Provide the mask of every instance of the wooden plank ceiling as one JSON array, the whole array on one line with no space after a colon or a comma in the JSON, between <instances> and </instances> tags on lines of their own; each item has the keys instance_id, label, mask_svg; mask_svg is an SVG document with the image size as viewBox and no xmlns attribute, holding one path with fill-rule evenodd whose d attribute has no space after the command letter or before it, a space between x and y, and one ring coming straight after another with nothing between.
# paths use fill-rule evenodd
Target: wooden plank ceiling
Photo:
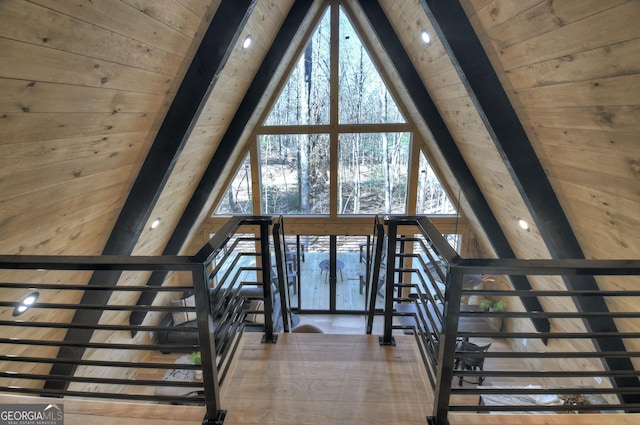
<instances>
[{"instance_id":1,"label":"wooden plank ceiling","mask_svg":"<svg viewBox=\"0 0 640 425\"><path fill-rule=\"evenodd\" d=\"M0 6L2 61L0 66L2 143L0 249L4 253L47 254L100 254L190 61L219 2L204 0L165 2L133 1L64 2L36 0L28 2L6 1ZM518 1L461 1L526 131L585 253L591 258L635 258L640 251L638 229L639 175L638 134L638 29L632 24L640 11L636 1L551 2L538 0ZM550 256L530 214L521 198L488 131L419 1L380 1L465 160L519 258L542 258ZM242 35L253 34L256 41L248 52L236 45L148 220L162 217L163 224L157 232L144 230L134 252L140 255L161 252L254 76L292 2L259 1ZM458 185L446 164L438 164L443 179L454 192ZM417 37L422 28L432 32L433 42L427 47ZM427 128L422 128L433 159L440 159ZM518 217L533 223L530 233L514 225ZM474 212L465 209L464 213L474 222Z\"/></svg>"},{"instance_id":2,"label":"wooden plank ceiling","mask_svg":"<svg viewBox=\"0 0 640 425\"><path fill-rule=\"evenodd\" d=\"M81 0L74 2L51 0L7 0L0 2L0 254L34 254L97 255L103 252L204 34L222 2L218 0ZM523 128L582 251L587 258L640 258L640 25L640 2L633 0L459 0ZM462 159L517 258L549 258L553 252L543 237L545 222L538 222L494 139L494 135L458 67L424 9L441 1L379 0L380 5L443 120ZM258 0L228 57L203 108L162 186L149 187L149 191L161 190L138 220L139 236L132 234L132 254L151 255L163 252L244 99L292 6L294 0ZM464 191L456 177L456 164L447 164L433 134L401 83L392 90L406 107L431 160L454 199ZM356 2L352 0L345 2L379 66L392 78L398 74ZM261 97L229 154L222 176L231 174L267 101ZM475 231L482 255L495 256L489 236L468 198L461 197L462 212ZM225 186L212 181L203 206L187 230L191 239L198 233L215 198ZM280 78L312 19L308 17L291 43L274 78ZM563 286L562 282L537 278L534 286L554 288ZM71 283L89 281L86 272L64 278ZM601 287L626 287L615 279L601 279ZM245 51L239 44L250 33L255 43ZM630 309L626 299L611 302L610 308ZM425 28L433 39L427 46L418 37ZM516 223L521 218L529 222L530 231L522 230ZM149 223L161 216L162 224L152 231ZM308 15L313 16L321 5L317 0ZM266 87L265 98L269 96L276 83ZM565 311L573 306L552 306Z\"/></svg>"}]
</instances>

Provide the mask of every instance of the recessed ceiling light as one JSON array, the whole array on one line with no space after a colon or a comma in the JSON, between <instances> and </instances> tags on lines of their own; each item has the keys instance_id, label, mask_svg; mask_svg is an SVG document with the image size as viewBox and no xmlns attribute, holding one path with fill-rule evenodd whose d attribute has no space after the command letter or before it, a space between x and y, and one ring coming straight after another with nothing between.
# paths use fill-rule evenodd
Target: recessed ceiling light
<instances>
[{"instance_id":1,"label":"recessed ceiling light","mask_svg":"<svg viewBox=\"0 0 640 425\"><path fill-rule=\"evenodd\" d=\"M17 316L23 313L29 309L36 301L38 299L39 293L37 292L33 292L23 299L18 306L14 309L13 316Z\"/></svg>"},{"instance_id":2,"label":"recessed ceiling light","mask_svg":"<svg viewBox=\"0 0 640 425\"><path fill-rule=\"evenodd\" d=\"M429 34L426 30L422 30L420 34L420 36L423 42L427 44L430 44L431 40L431 38Z\"/></svg>"},{"instance_id":3,"label":"recessed ceiling light","mask_svg":"<svg viewBox=\"0 0 640 425\"><path fill-rule=\"evenodd\" d=\"M160 224L161 220L162 219L158 218L157 219L153 221L150 227L150 229L153 229L157 228Z\"/></svg>"},{"instance_id":4,"label":"recessed ceiling light","mask_svg":"<svg viewBox=\"0 0 640 425\"><path fill-rule=\"evenodd\" d=\"M527 222L523 219L518 219L518 223L520 227L524 230L529 230L529 226Z\"/></svg>"},{"instance_id":5,"label":"recessed ceiling light","mask_svg":"<svg viewBox=\"0 0 640 425\"><path fill-rule=\"evenodd\" d=\"M251 35L247 35L242 44L242 48L246 50L247 49L249 48L252 43L252 37Z\"/></svg>"}]
</instances>

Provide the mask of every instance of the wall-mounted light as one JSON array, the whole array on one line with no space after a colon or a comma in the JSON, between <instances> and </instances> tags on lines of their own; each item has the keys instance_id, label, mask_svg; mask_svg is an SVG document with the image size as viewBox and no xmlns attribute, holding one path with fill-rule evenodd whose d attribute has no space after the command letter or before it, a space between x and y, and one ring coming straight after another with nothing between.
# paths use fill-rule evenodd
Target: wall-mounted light
<instances>
[{"instance_id":1,"label":"wall-mounted light","mask_svg":"<svg viewBox=\"0 0 640 425\"><path fill-rule=\"evenodd\" d=\"M162 219L158 218L151 223L150 228L152 230L156 228L160 225Z\"/></svg>"},{"instance_id":2,"label":"wall-mounted light","mask_svg":"<svg viewBox=\"0 0 640 425\"><path fill-rule=\"evenodd\" d=\"M421 40L426 44L430 44L431 40L431 38L429 34L426 30L422 30L420 34Z\"/></svg>"},{"instance_id":3,"label":"wall-mounted light","mask_svg":"<svg viewBox=\"0 0 640 425\"><path fill-rule=\"evenodd\" d=\"M242 44L243 51L249 48L252 43L252 37L251 35L247 35Z\"/></svg>"},{"instance_id":4,"label":"wall-mounted light","mask_svg":"<svg viewBox=\"0 0 640 425\"><path fill-rule=\"evenodd\" d=\"M520 227L524 230L529 231L529 226L527 222L523 219L519 218L521 219L518 219L518 223Z\"/></svg>"},{"instance_id":5,"label":"wall-mounted light","mask_svg":"<svg viewBox=\"0 0 640 425\"><path fill-rule=\"evenodd\" d=\"M26 296L16 307L13 312L13 316L17 316L24 313L35 303L39 296L39 292L33 292Z\"/></svg>"}]
</instances>

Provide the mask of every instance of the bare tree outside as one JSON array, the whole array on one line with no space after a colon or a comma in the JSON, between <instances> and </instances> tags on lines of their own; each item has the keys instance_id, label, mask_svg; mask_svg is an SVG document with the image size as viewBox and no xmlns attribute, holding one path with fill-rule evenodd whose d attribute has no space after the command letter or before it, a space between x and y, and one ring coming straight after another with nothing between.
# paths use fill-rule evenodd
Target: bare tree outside
<instances>
[{"instance_id":1,"label":"bare tree outside","mask_svg":"<svg viewBox=\"0 0 640 425\"><path fill-rule=\"evenodd\" d=\"M280 134L263 134L258 136L262 214L328 215L330 211L330 145L329 130L344 125L360 125L364 130L338 133L338 185L333 189L337 194L337 214L378 214L383 213L406 214L407 190L412 138L411 132L388 131L378 132L367 131L367 125L402 124L406 121L369 56L368 52L342 9L339 20L338 61L338 75L331 76L330 12L327 11L302 53L263 125L287 129ZM456 212L426 159L421 158L417 212L427 214L447 214ZM220 207L215 214L230 214L245 213L251 204L250 176L245 165L239 171L227 194L224 208ZM338 79L338 123L330 123L330 78Z\"/></svg>"}]
</instances>

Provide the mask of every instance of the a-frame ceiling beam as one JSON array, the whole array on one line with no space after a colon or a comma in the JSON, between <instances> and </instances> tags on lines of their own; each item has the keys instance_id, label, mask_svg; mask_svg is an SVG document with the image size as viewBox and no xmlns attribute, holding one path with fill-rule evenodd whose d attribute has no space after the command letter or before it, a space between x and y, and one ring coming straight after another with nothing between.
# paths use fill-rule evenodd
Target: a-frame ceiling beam
<instances>
[{"instance_id":1,"label":"a-frame ceiling beam","mask_svg":"<svg viewBox=\"0 0 640 425\"><path fill-rule=\"evenodd\" d=\"M454 140L397 35L381 7L376 1L359 0L359 4L384 48L389 56L419 113L431 132L444 158L456 179L465 197L493 247L497 255L501 258L516 258L514 253L502 230L456 145ZM531 290L531 285L527 278L523 276L511 276L511 282L517 290ZM536 297L522 297L521 301L528 311L544 311ZM548 319L536 319L532 321L536 329L541 332L547 332L551 329Z\"/></svg>"},{"instance_id":2,"label":"a-frame ceiling beam","mask_svg":"<svg viewBox=\"0 0 640 425\"><path fill-rule=\"evenodd\" d=\"M130 255L134 248L166 183L206 101L256 4L257 0L223 0L218 7L209 25L161 126L103 250L103 255ZM116 285L122 273L114 271L95 271L87 285ZM99 305L108 303L111 291L87 291L83 296L79 304ZM73 322L85 325L98 324L102 312L80 309L74 314ZM93 334L91 330L70 329L66 334L65 341L88 342ZM84 348L63 347L59 350L58 359L73 360L81 359ZM72 375L77 367L72 364L56 364L50 372L54 375ZM65 389L69 383L58 380L45 382L45 389Z\"/></svg>"},{"instance_id":3,"label":"a-frame ceiling beam","mask_svg":"<svg viewBox=\"0 0 640 425\"><path fill-rule=\"evenodd\" d=\"M205 207L213 189L221 177L226 165L230 160L239 143L246 126L256 110L281 62L312 5L314 0L296 0L292 6L254 78L217 148L194 193L168 243L164 253L174 255L179 253L198 217Z\"/></svg>"},{"instance_id":4,"label":"a-frame ceiling beam","mask_svg":"<svg viewBox=\"0 0 640 425\"><path fill-rule=\"evenodd\" d=\"M218 148L203 175L190 201L164 250L164 255L175 255L179 254L199 216L206 207L207 202L214 187L222 176L224 170L239 142L247 124L255 112L280 64L313 3L313 0L296 0L290 10L254 78L243 99L219 144ZM164 284L166 273L154 272L146 285L157 286ZM149 305L153 302L154 294L149 292L143 292L138 301L138 305ZM131 323L140 323L144 319L144 314L131 315Z\"/></svg>"},{"instance_id":5,"label":"a-frame ceiling beam","mask_svg":"<svg viewBox=\"0 0 640 425\"><path fill-rule=\"evenodd\" d=\"M459 2L447 0L421 0L422 5L440 39L466 86L513 180L553 258L568 259L584 259L584 254L530 141L482 45ZM573 298L579 311L594 312L609 312L604 297L589 296ZM570 290L599 290L595 278L587 276L567 276L564 280ZM595 332L619 332L613 318L599 318L585 320L588 329ZM597 347L604 351L625 351L624 341L619 338L601 338L594 341ZM634 370L632 362L627 358L611 358L606 360L606 366L613 370ZM620 387L633 387L640 386L638 378L614 378L615 384ZM624 399L626 403L638 402L640 396L626 395Z\"/></svg>"}]
</instances>

